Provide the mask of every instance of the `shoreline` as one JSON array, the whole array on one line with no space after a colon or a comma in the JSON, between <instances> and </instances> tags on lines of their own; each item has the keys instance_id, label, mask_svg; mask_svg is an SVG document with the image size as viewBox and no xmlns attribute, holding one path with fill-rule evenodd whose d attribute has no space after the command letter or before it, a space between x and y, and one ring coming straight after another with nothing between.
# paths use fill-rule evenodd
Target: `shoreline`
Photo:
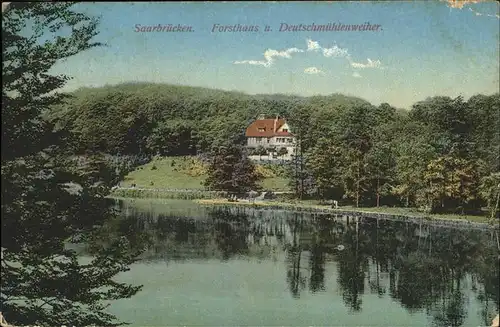
<instances>
[{"instance_id":1,"label":"shoreline","mask_svg":"<svg viewBox=\"0 0 500 327\"><path fill-rule=\"evenodd\" d=\"M240 200L237 202L229 202L225 197L228 195L223 192L188 189L163 189L141 188L130 188L120 187L113 190L109 196L113 198L155 200L190 200L202 206L225 206L240 207L263 210L285 210L289 211L345 215L358 216L366 216L378 219L385 219L405 221L424 222L442 225L453 226L464 226L494 229L500 229L500 221L492 222L487 216L479 216L467 215L461 216L457 214L427 214L417 211L413 208L393 207L367 207L369 208L341 207L334 209L329 206L309 203L276 201L271 200L259 201Z\"/></svg>"},{"instance_id":2,"label":"shoreline","mask_svg":"<svg viewBox=\"0 0 500 327\"><path fill-rule=\"evenodd\" d=\"M203 206L228 206L262 210L282 210L300 212L319 213L358 216L366 216L377 219L406 221L419 223L424 222L438 225L455 226L464 226L493 229L499 229L500 223L492 224L487 217L477 216L467 216L463 218L455 218L443 215L433 214L416 214L408 212L397 213L388 211L392 208L380 208L375 211L371 208L360 208L340 207L336 209L327 206L313 205L301 203L291 203L274 201L258 202L243 201L237 202L230 202L225 199L197 199L193 202ZM475 217L476 221L466 218L468 217ZM395 209L404 211L404 207Z\"/></svg>"}]
</instances>

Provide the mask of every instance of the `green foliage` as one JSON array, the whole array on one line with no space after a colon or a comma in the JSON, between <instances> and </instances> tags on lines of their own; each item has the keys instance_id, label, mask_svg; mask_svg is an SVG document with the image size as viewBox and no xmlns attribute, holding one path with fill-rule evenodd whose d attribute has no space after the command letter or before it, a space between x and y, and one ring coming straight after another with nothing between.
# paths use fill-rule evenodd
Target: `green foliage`
<instances>
[{"instance_id":1,"label":"green foliage","mask_svg":"<svg viewBox=\"0 0 500 327\"><path fill-rule=\"evenodd\" d=\"M478 183L477 172L473 163L464 159L458 158L451 156L444 156L431 161L428 165L424 175L424 181L427 186L423 192L427 205L432 212L440 210L449 207L455 208L459 207L463 208L468 203L477 198L477 181Z\"/></svg>"},{"instance_id":2,"label":"green foliage","mask_svg":"<svg viewBox=\"0 0 500 327\"><path fill-rule=\"evenodd\" d=\"M375 108L369 105L357 105L346 108L340 112L336 120L335 128L333 134L333 138L338 140L338 144L342 147L343 156L342 173L342 179L346 197L354 200L356 205L359 206L366 192L369 191L370 178L368 168L367 154L371 147L373 142L373 132L375 116Z\"/></svg>"},{"instance_id":3,"label":"green foliage","mask_svg":"<svg viewBox=\"0 0 500 327\"><path fill-rule=\"evenodd\" d=\"M121 154L176 155L191 155L200 152L208 152L212 146L222 146L228 140L241 145L244 141L244 132L249 123L261 113L289 117L291 105L301 98L290 96L269 96L265 95L251 96L236 92L229 92L193 87L148 83L125 83L120 85L97 88L83 88L71 93L72 97L62 104L54 106L45 114L49 121L57 121L58 125L72 130L79 137L75 145L80 151L95 149L112 154Z\"/></svg>"},{"instance_id":4,"label":"green foliage","mask_svg":"<svg viewBox=\"0 0 500 327\"><path fill-rule=\"evenodd\" d=\"M346 165L342 176L344 183L346 197L352 199L355 203L356 207L360 206L364 193L369 191L370 179L367 172L368 164L364 155L361 151L355 149L351 149L346 151L345 157Z\"/></svg>"},{"instance_id":5,"label":"green foliage","mask_svg":"<svg viewBox=\"0 0 500 327\"><path fill-rule=\"evenodd\" d=\"M374 145L367 154L368 173L371 178L372 186L376 193L376 202L377 208L380 204L380 197L389 195L392 187L391 183L393 183L394 179L395 156L391 148L389 143L380 141L375 143Z\"/></svg>"},{"instance_id":6,"label":"green foliage","mask_svg":"<svg viewBox=\"0 0 500 327\"><path fill-rule=\"evenodd\" d=\"M270 169L262 165L255 165L255 168L256 172L261 179L267 178L271 178L276 177L275 173Z\"/></svg>"},{"instance_id":7,"label":"green foliage","mask_svg":"<svg viewBox=\"0 0 500 327\"><path fill-rule=\"evenodd\" d=\"M213 192L201 190L183 191L178 191L158 189L154 189L117 189L112 191L111 196L118 198L127 198L150 199L164 199L185 200L208 199L215 199L227 197L228 193L223 191L217 191Z\"/></svg>"},{"instance_id":8,"label":"green foliage","mask_svg":"<svg viewBox=\"0 0 500 327\"><path fill-rule=\"evenodd\" d=\"M156 154L161 156L178 155L185 155L194 154L196 151L196 138L194 137L195 129L189 121L177 120L166 120L168 121L161 122L155 127L153 129L147 140L147 149Z\"/></svg>"},{"instance_id":9,"label":"green foliage","mask_svg":"<svg viewBox=\"0 0 500 327\"><path fill-rule=\"evenodd\" d=\"M472 117L469 122L472 125L470 139L474 146L473 150L475 156L485 161L489 172L500 172L500 92L491 96L479 95L471 97L468 101L468 106Z\"/></svg>"},{"instance_id":10,"label":"green foliage","mask_svg":"<svg viewBox=\"0 0 500 327\"><path fill-rule=\"evenodd\" d=\"M313 181L305 183L315 187L318 195L324 198L347 199L357 205L377 205L384 204L412 206L430 206L429 209L437 210L436 202L443 211L478 211L481 204L487 202L486 193L478 194L477 185L480 178L498 171L499 135L499 94L488 96L474 96L466 102L461 98L435 97L417 103L411 111L405 112L385 104L375 107L367 103L353 99L341 102L325 97L313 97L301 100L293 111L290 121L302 150L290 165L291 169L288 175L298 195L300 186L308 179L307 172L312 174ZM429 183L438 170L445 175L446 190L442 192L435 189L429 189ZM442 167L434 161L440 157L453 158ZM484 113L486 119L477 116L476 112ZM436 180L433 187L440 184Z\"/></svg>"},{"instance_id":11,"label":"green foliage","mask_svg":"<svg viewBox=\"0 0 500 327\"><path fill-rule=\"evenodd\" d=\"M447 97L434 97L417 103L413 106L413 110L410 113L410 117L415 121L424 123L431 127L433 134L442 134L442 142L440 145L442 154L447 153L454 149L460 150L462 152L467 152L469 149L469 140L471 124L470 123L472 117L470 117L471 112L467 110L467 105L461 97L454 99Z\"/></svg>"},{"instance_id":12,"label":"green foliage","mask_svg":"<svg viewBox=\"0 0 500 327\"><path fill-rule=\"evenodd\" d=\"M97 20L72 10L72 3L10 3L9 11L3 13L2 26L3 58L2 63L2 220L2 249L1 292L2 312L11 324L56 326L67 325L97 325L114 326L121 323L106 311L106 301L132 297L141 288L112 280L118 273L128 270L128 266L135 261L139 252L131 251L127 237L110 237L100 246L97 242L99 229L115 215L106 198L110 184L118 175L107 163L105 156L99 154L88 156L83 163L70 156L77 139L55 117L49 122L41 115L51 106L61 105L65 96L57 92L69 78L63 75L50 75L49 71L55 62L99 45L91 41L97 33ZM87 263L81 262L75 251L66 248L69 243L94 243Z\"/></svg>"},{"instance_id":13,"label":"green foliage","mask_svg":"<svg viewBox=\"0 0 500 327\"><path fill-rule=\"evenodd\" d=\"M268 177L285 177L286 171L286 167L283 165L279 163L263 163L265 164L260 164L257 166L261 166L267 170L271 171L273 175Z\"/></svg>"},{"instance_id":14,"label":"green foliage","mask_svg":"<svg viewBox=\"0 0 500 327\"><path fill-rule=\"evenodd\" d=\"M431 141L426 126L422 124L416 124L407 122L397 139L393 142L395 154L395 185L391 190L391 192L402 199L406 207L416 204L416 198L417 192L425 187L424 182L424 172L429 162L437 156L435 148L430 143Z\"/></svg>"},{"instance_id":15,"label":"green foliage","mask_svg":"<svg viewBox=\"0 0 500 327\"><path fill-rule=\"evenodd\" d=\"M492 220L494 217L499 218L500 209L499 205L500 199L500 173L497 172L483 177L480 182L479 190L479 194L486 200L487 206L490 213Z\"/></svg>"},{"instance_id":16,"label":"green foliage","mask_svg":"<svg viewBox=\"0 0 500 327\"><path fill-rule=\"evenodd\" d=\"M212 190L221 190L238 193L257 189L260 176L256 173L255 165L251 162L243 151L241 147L231 144L214 148L211 153L208 171L208 176L204 183L205 186Z\"/></svg>"},{"instance_id":17,"label":"green foliage","mask_svg":"<svg viewBox=\"0 0 500 327\"><path fill-rule=\"evenodd\" d=\"M316 146L308 153L306 161L307 162L307 166L315 180L320 197L324 199L327 198L340 198L344 192L343 187L343 170L345 162L343 149L332 139L321 138Z\"/></svg>"}]
</instances>

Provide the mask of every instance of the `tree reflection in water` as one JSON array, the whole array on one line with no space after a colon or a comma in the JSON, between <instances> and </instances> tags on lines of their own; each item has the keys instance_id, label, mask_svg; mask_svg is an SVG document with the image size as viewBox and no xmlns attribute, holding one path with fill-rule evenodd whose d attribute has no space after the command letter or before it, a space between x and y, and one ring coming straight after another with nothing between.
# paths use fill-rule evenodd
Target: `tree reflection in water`
<instances>
[{"instance_id":1,"label":"tree reflection in water","mask_svg":"<svg viewBox=\"0 0 500 327\"><path fill-rule=\"evenodd\" d=\"M355 312L363 309L362 297L369 292L381 297L389 296L410 312L426 312L436 326L462 326L466 318L471 290L481 305L481 310L477 313L487 326L499 308L499 265L495 231L472 229L445 228L416 223L345 217L322 214L291 213L229 208L216 209L207 209L203 217L184 217L177 215L153 214L147 211L129 210L128 218L115 230L132 238L136 246L148 246L147 259L181 260L201 258L217 258L221 260L230 260L235 257L260 259L276 255L276 251L284 254L286 269L286 281L292 296L299 299L302 292L319 293L327 291L325 279L337 275L336 281L346 307ZM327 271L330 263L336 266L337 271ZM336 247L341 244L345 248L341 251Z\"/></svg>"},{"instance_id":2,"label":"tree reflection in water","mask_svg":"<svg viewBox=\"0 0 500 327\"><path fill-rule=\"evenodd\" d=\"M306 277L303 276L301 264L302 250L300 243L300 234L302 231L302 225L303 221L299 218L297 214L294 214L293 221L291 222L292 238L292 244L285 244L286 253L287 253L286 259L287 265L287 280L291 293L294 298L300 298L300 293L306 286Z\"/></svg>"}]
</instances>

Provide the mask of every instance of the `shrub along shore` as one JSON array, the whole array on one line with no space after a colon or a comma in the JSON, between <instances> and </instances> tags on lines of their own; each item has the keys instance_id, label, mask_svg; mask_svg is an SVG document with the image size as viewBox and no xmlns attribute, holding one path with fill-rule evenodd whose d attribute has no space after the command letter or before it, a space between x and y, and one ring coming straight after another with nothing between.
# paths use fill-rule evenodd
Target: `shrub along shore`
<instances>
[{"instance_id":1,"label":"shrub along shore","mask_svg":"<svg viewBox=\"0 0 500 327\"><path fill-rule=\"evenodd\" d=\"M177 189L179 190L167 189L139 188L117 188L112 191L110 197L133 198L138 198L145 199L149 198L156 199L190 200L203 199L218 199L227 197L229 193L217 191L195 190L191 190L187 189L185 190Z\"/></svg>"}]
</instances>

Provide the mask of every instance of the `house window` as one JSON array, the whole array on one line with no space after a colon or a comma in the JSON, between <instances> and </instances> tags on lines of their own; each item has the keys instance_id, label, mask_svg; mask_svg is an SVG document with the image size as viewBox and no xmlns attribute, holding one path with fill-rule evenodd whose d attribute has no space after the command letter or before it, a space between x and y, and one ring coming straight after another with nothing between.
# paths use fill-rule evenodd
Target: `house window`
<instances>
[{"instance_id":1,"label":"house window","mask_svg":"<svg viewBox=\"0 0 500 327\"><path fill-rule=\"evenodd\" d=\"M288 129L283 129L283 132L288 132Z\"/></svg>"},{"instance_id":2,"label":"house window","mask_svg":"<svg viewBox=\"0 0 500 327\"><path fill-rule=\"evenodd\" d=\"M258 131L261 132L265 132L265 128L258 128Z\"/></svg>"}]
</instances>

